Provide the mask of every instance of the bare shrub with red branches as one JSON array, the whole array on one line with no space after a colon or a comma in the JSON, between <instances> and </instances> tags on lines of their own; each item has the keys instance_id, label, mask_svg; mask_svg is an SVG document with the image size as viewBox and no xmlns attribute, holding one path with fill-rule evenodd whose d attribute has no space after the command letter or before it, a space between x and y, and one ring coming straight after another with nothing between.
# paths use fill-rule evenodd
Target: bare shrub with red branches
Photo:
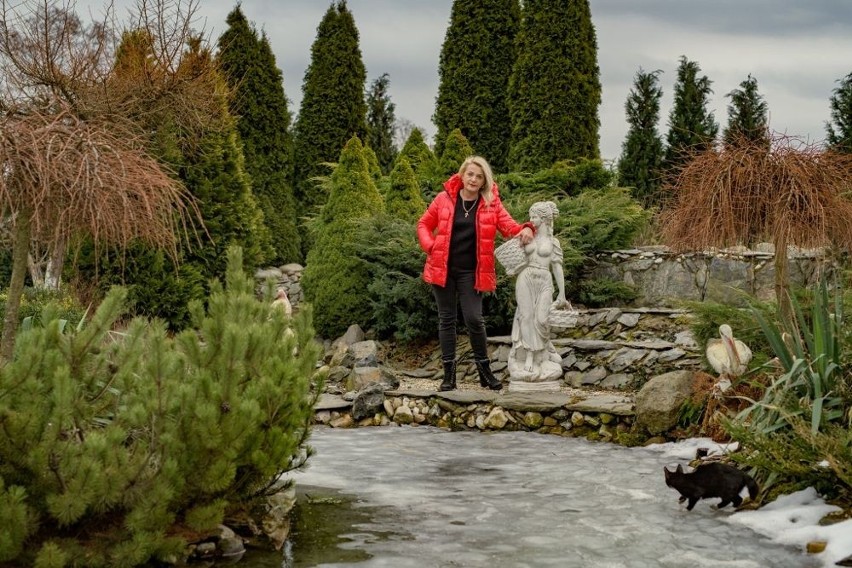
<instances>
[{"instance_id":1,"label":"bare shrub with red branches","mask_svg":"<svg viewBox=\"0 0 852 568\"><path fill-rule=\"evenodd\" d=\"M721 149L714 149L693 154L675 178L665 188L670 197L660 216L662 240L676 250L680 251L754 244L760 240L768 240L774 244L776 253L776 298L784 306L788 279L785 253L789 245L805 247L835 247L849 251L852 242L852 155L832 152L816 144L807 144L793 137L774 134L769 146L742 139Z\"/></svg>"},{"instance_id":2,"label":"bare shrub with red branches","mask_svg":"<svg viewBox=\"0 0 852 568\"><path fill-rule=\"evenodd\" d=\"M83 236L123 248L136 238L166 249L175 258L180 234L202 226L195 202L177 180L149 151L159 117L166 108L173 126L189 131L198 130L219 119L224 98L209 97L211 82L220 80L208 58L186 57L190 43L198 54L202 37L192 29L197 1L137 0L130 31L120 33L110 5L102 20L85 26L74 11L74 2L53 0L0 1L0 220L13 234L13 268L0 347L0 361L12 356L18 308L31 249L55 249L54 257L62 257L68 241Z\"/></svg>"}]
</instances>

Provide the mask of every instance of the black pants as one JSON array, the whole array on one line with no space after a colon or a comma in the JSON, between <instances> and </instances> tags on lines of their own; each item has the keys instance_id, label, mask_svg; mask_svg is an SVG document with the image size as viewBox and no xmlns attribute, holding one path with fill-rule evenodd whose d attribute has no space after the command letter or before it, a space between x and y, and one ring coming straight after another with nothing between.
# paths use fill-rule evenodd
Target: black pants
<instances>
[{"instance_id":1,"label":"black pants","mask_svg":"<svg viewBox=\"0 0 852 568\"><path fill-rule=\"evenodd\" d=\"M456 336L457 306L460 302L464 322L467 328L472 349L476 360L487 360L486 334L484 318L482 312L482 294L474 290L475 272L471 271L450 271L447 278L446 286L442 287L432 284L433 291L438 309L439 321L438 331L443 361L451 361L455 359L456 349Z\"/></svg>"}]
</instances>

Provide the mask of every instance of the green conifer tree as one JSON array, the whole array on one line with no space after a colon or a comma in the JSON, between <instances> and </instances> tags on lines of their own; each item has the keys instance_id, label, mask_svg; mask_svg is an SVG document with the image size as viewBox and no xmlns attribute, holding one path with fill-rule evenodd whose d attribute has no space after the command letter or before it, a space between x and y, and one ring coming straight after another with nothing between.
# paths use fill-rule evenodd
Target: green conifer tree
<instances>
[{"instance_id":1,"label":"green conifer tree","mask_svg":"<svg viewBox=\"0 0 852 568\"><path fill-rule=\"evenodd\" d=\"M435 153L442 156L445 142L453 129L460 129L477 151L488 157L494 171L506 171L511 133L507 100L508 85L515 59L515 40L520 23L520 10L518 0L487 0L476 2L454 0L450 20L441 51L439 66L440 83L433 120L437 127Z\"/></svg>"},{"instance_id":2,"label":"green conifer tree","mask_svg":"<svg viewBox=\"0 0 852 568\"><path fill-rule=\"evenodd\" d=\"M407 160L414 171L419 175L426 169L433 168L437 160L435 155L426 143L422 131L418 128L413 128L403 147L400 151L396 159L397 163L403 157Z\"/></svg>"},{"instance_id":3,"label":"green conifer tree","mask_svg":"<svg viewBox=\"0 0 852 568\"><path fill-rule=\"evenodd\" d=\"M367 114L367 126L368 130L367 145L375 152L382 174L388 174L393 166L397 150L394 144L394 128L396 123L395 112L395 105L388 94L390 81L388 73L384 73L374 81L366 94Z\"/></svg>"},{"instance_id":4,"label":"green conifer tree","mask_svg":"<svg viewBox=\"0 0 852 568\"><path fill-rule=\"evenodd\" d=\"M648 206L658 200L661 183L661 169L663 154L663 143L657 127L660 116L660 101L662 97L662 90L659 84L658 76L661 71L647 72L640 68L634 78L634 84L625 104L625 109L629 126L628 134L622 146L622 154L618 163L619 185L631 188L633 196Z\"/></svg>"},{"instance_id":5,"label":"green conifer tree","mask_svg":"<svg viewBox=\"0 0 852 568\"><path fill-rule=\"evenodd\" d=\"M238 5L227 17L228 27L218 41L218 62L227 80L232 93L229 104L231 114L236 117L245 160L245 168L251 179L253 193L264 214L264 223L271 236L275 257L268 259L279 263L302 261L300 233L297 226L296 205L291 184L293 169L293 142L289 131L291 120L281 72L278 68L267 35L259 37Z\"/></svg>"},{"instance_id":6,"label":"green conifer tree","mask_svg":"<svg viewBox=\"0 0 852 568\"><path fill-rule=\"evenodd\" d=\"M598 106L602 103L595 30L592 23L588 0L527 0L524 4L518 42L517 59L510 79L508 104L512 130L509 164L511 170L533 171L549 167L561 159L600 158Z\"/></svg>"},{"instance_id":7,"label":"green conifer tree","mask_svg":"<svg viewBox=\"0 0 852 568\"><path fill-rule=\"evenodd\" d=\"M185 148L185 161L181 178L197 200L209 237L202 237L202 245L193 247L185 253L185 261L198 263L206 277L223 277L226 263L226 251L231 246L242 246L247 270L257 268L272 256L271 237L263 221L263 214L251 190L250 180L245 171L243 157L234 120L223 110L221 129L207 132L194 148Z\"/></svg>"},{"instance_id":8,"label":"green conifer tree","mask_svg":"<svg viewBox=\"0 0 852 568\"><path fill-rule=\"evenodd\" d=\"M852 153L852 73L838 81L840 86L833 90L833 94L830 99L831 121L826 123L827 137L828 144L835 150L845 153Z\"/></svg>"},{"instance_id":9,"label":"green conifer tree","mask_svg":"<svg viewBox=\"0 0 852 568\"><path fill-rule=\"evenodd\" d=\"M236 122L228 110L226 95L228 91L225 79L217 73L217 84L211 85L214 90L209 97L220 99L219 116L199 138L190 140L185 134L180 141L182 152L181 179L196 199L208 232L200 246L196 245L185 253L185 261L197 263L207 278L224 278L227 260L226 253L231 246L241 246L246 269L253 270L272 256L271 237L264 223L263 214L252 192L250 180L247 174ZM188 66L216 66L210 53L198 40L192 43L184 64Z\"/></svg>"},{"instance_id":10,"label":"green conifer tree","mask_svg":"<svg viewBox=\"0 0 852 568\"><path fill-rule=\"evenodd\" d=\"M380 182L383 176L377 155L371 147L365 145L364 150L365 158L368 164L368 170L374 182L378 185Z\"/></svg>"},{"instance_id":11,"label":"green conifer tree","mask_svg":"<svg viewBox=\"0 0 852 568\"><path fill-rule=\"evenodd\" d=\"M387 192L385 202L388 215L394 218L410 222L416 222L426 209L426 204L422 197L419 185L414 172L406 158L402 157L398 160L390 175L390 186Z\"/></svg>"},{"instance_id":12,"label":"green conifer tree","mask_svg":"<svg viewBox=\"0 0 852 568\"><path fill-rule=\"evenodd\" d=\"M723 133L723 140L726 145L742 140L758 144L768 149L770 145L768 117L768 106L763 96L758 93L757 79L749 75L747 79L740 83L739 88L730 92L725 96L731 99L731 103L728 107L728 124Z\"/></svg>"},{"instance_id":13,"label":"green conifer tree","mask_svg":"<svg viewBox=\"0 0 852 568\"><path fill-rule=\"evenodd\" d=\"M449 176L458 172L459 168L465 159L474 154L473 149L467 139L462 133L460 129L456 128L448 135L440 161L440 171L443 176Z\"/></svg>"},{"instance_id":14,"label":"green conifer tree","mask_svg":"<svg viewBox=\"0 0 852 568\"><path fill-rule=\"evenodd\" d=\"M439 157L435 155L425 141L421 129L413 128L397 158L397 162L405 157L414 171L421 190L421 194L426 201L430 201L441 189L442 183L446 180L446 176L441 172Z\"/></svg>"},{"instance_id":15,"label":"green conifer tree","mask_svg":"<svg viewBox=\"0 0 852 568\"><path fill-rule=\"evenodd\" d=\"M301 205L310 209L324 204L327 196L317 191L311 179L325 173L323 163L334 162L349 138L354 135L366 140L366 104L364 98L366 74L359 45L359 36L354 19L344 0L338 0L330 6L318 27L316 38L311 49L311 62L305 74L302 90L303 96L295 128L294 173L296 196Z\"/></svg>"},{"instance_id":16,"label":"green conifer tree","mask_svg":"<svg viewBox=\"0 0 852 568\"><path fill-rule=\"evenodd\" d=\"M352 237L360 221L371 218L384 212L384 203L370 174L362 143L357 137L353 137L343 149L338 164L331 177L331 189L329 197L322 209L319 219L318 237L307 258L307 264L301 281L306 299L315 307L315 322L317 330L323 337L335 337L341 334L353 323L366 324L370 317L370 304L367 290L370 279L369 268L359 258Z\"/></svg>"},{"instance_id":17,"label":"green conifer tree","mask_svg":"<svg viewBox=\"0 0 852 568\"><path fill-rule=\"evenodd\" d=\"M713 92L711 88L712 83L707 76L699 76L700 68L697 62L691 61L681 56L674 88L674 102L669 117L669 129L666 140L667 145L664 158L664 170L670 174L680 168L689 152L698 152L708 149L714 144L719 128L712 112L708 110L709 97Z\"/></svg>"},{"instance_id":18,"label":"green conifer tree","mask_svg":"<svg viewBox=\"0 0 852 568\"><path fill-rule=\"evenodd\" d=\"M272 256L271 238L263 220L263 214L252 193L249 176L245 172L243 156L235 122L228 110L228 88L209 52L196 40L191 43L182 61L188 73L196 73L199 68L207 69L211 80L195 88L205 88L211 114L202 130L185 131L177 127L168 109L156 109L148 118L161 158L172 166L195 200L205 225L181 248L178 268L171 260L141 244L130 246L126 253L94 256L95 250L87 246L78 268L83 275L97 282L100 289L105 291L113 284L126 284L130 289L135 313L164 318L174 330L188 324L188 305L191 300L202 297L207 283L213 278L223 278L226 265L226 251L231 246L242 246L247 270L253 270ZM123 57L135 58L134 36L130 33L123 47ZM117 73L122 73L120 64Z\"/></svg>"}]
</instances>

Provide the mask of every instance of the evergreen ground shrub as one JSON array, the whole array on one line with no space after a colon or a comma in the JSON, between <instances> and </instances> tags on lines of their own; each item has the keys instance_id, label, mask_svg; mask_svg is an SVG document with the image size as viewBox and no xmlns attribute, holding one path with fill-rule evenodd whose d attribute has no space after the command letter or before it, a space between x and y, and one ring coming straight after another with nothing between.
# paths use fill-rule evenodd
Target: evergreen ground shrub
<instances>
[{"instance_id":1,"label":"evergreen ground shrub","mask_svg":"<svg viewBox=\"0 0 852 568\"><path fill-rule=\"evenodd\" d=\"M19 312L19 322L29 317L35 325L41 324L42 316L45 309L49 309L56 318L67 321L69 325L77 325L82 318L86 310L69 290L65 289L54 290L54 289L28 287L24 289ZM0 330L2 330L2 324L5 313L7 290L0 292Z\"/></svg>"}]
</instances>

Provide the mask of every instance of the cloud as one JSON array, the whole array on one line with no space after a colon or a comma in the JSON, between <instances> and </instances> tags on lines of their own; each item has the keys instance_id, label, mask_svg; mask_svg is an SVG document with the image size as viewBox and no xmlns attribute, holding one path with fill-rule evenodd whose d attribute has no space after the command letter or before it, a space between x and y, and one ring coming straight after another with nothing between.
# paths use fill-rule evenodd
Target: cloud
<instances>
[{"instance_id":1,"label":"cloud","mask_svg":"<svg viewBox=\"0 0 852 568\"><path fill-rule=\"evenodd\" d=\"M617 159L628 129L623 108L637 70L663 70L659 80L664 92L659 129L665 135L678 59L683 55L697 63L713 83L711 109L723 129L727 122L727 95L752 73L768 104L772 129L817 140L824 139L825 122L830 119L829 99L839 80L852 72L852 0L822 0L815 2L792 0L590 0L597 39L602 86L601 125L601 148L604 158ZM390 74L390 92L398 117L410 120L431 135L436 131L431 122L439 83L438 66L440 51L450 17L452 0L347 0L360 32L361 53L368 73L368 83L383 73ZM267 33L284 77L285 90L294 114L298 113L302 84L317 26L331 3L318 0L242 0L241 7L248 18ZM225 17L236 1L205 0L199 4L199 15L205 18L205 28L213 41L225 30ZM116 0L117 14L122 17L133 0Z\"/></svg>"}]
</instances>

